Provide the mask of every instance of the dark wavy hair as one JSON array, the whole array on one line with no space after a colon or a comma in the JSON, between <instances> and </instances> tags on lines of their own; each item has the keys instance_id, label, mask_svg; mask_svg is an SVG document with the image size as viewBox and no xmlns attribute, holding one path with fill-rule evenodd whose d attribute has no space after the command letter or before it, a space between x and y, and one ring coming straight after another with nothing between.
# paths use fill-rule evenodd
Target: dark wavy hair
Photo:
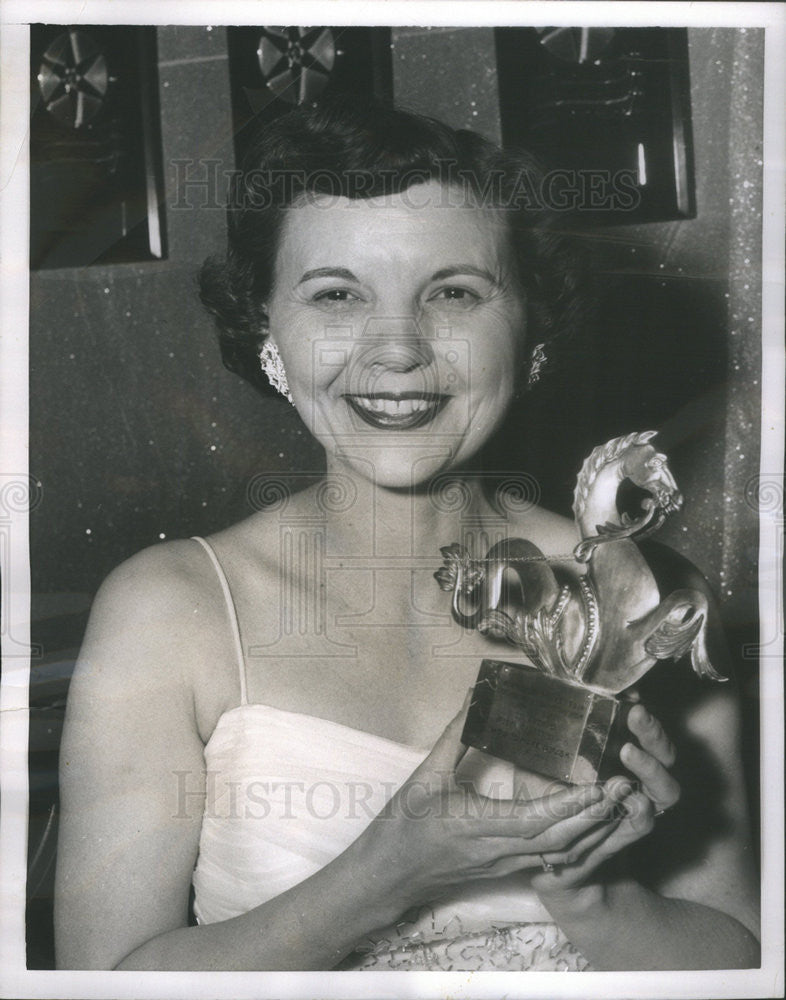
<instances>
[{"instance_id":1,"label":"dark wavy hair","mask_svg":"<svg viewBox=\"0 0 786 1000\"><path fill-rule=\"evenodd\" d=\"M560 219L540 199L542 172L533 157L523 151L507 152L470 130L456 130L436 120L376 101L341 95L312 106L302 106L256 129L252 134L240 170L233 175L228 198L228 244L226 254L207 258L199 274L200 298L217 323L224 364L263 390L269 387L258 366L257 353L264 340L264 303L270 293L282 228L287 209L308 194L364 198L401 192L417 183L435 179L466 202L503 213L517 263L519 280L527 296L528 343L567 341L574 335L583 313L582 272L574 244L558 231ZM552 364L554 347L547 351Z\"/></svg>"}]
</instances>

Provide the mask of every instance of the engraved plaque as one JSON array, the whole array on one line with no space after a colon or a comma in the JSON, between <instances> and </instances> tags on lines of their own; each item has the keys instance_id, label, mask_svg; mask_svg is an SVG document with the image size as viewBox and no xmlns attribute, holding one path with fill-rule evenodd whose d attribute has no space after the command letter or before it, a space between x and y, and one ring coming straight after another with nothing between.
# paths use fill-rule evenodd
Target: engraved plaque
<instances>
[{"instance_id":1,"label":"engraved plaque","mask_svg":"<svg viewBox=\"0 0 786 1000\"><path fill-rule=\"evenodd\" d=\"M619 750L626 739L625 724L631 703L544 675L534 668L496 660L483 660L462 735L462 742L527 770L566 782L577 784L601 781L623 769L619 762Z\"/></svg>"}]
</instances>

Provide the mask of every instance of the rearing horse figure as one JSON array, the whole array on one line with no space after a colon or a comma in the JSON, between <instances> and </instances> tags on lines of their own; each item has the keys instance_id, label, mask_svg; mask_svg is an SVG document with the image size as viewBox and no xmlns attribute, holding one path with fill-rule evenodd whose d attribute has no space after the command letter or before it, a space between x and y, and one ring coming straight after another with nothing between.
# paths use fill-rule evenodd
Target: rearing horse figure
<instances>
[{"instance_id":1,"label":"rearing horse figure","mask_svg":"<svg viewBox=\"0 0 786 1000\"><path fill-rule=\"evenodd\" d=\"M657 452L649 442L658 432L647 431L616 438L594 449L584 462L578 476L574 496L573 511L582 539L574 551L575 558L582 562L589 562L594 549L603 542L625 538L641 538L654 532L661 526L668 515L682 508L683 498L668 467L666 454ZM641 502L642 515L636 519L617 513L617 498L620 485L626 479L651 494Z\"/></svg>"},{"instance_id":2,"label":"rearing horse figure","mask_svg":"<svg viewBox=\"0 0 786 1000\"><path fill-rule=\"evenodd\" d=\"M664 456L649 443L655 432L627 434L593 450L579 473L574 498L574 512L581 539L574 550L575 568L571 571L562 564L551 564L534 543L514 537L495 544L483 560L473 560L465 549L456 543L441 550L446 563L435 575L443 590L453 590L453 617L463 626L518 645L543 672L612 694L634 685L659 659L678 659L689 651L694 672L715 680L725 680L711 666L704 646L708 605L701 590L682 588L662 599L652 572L634 540L657 530L668 515L682 506L682 499ZM639 517L620 515L617 504L620 485L627 479L646 492Z\"/></svg>"}]
</instances>

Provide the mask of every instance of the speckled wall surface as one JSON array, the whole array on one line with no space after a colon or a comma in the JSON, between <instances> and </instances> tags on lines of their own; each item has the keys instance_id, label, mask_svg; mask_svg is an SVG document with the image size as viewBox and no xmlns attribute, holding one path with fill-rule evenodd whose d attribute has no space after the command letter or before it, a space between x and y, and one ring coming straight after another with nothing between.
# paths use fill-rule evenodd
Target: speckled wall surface
<instances>
[{"instance_id":1,"label":"speckled wall surface","mask_svg":"<svg viewBox=\"0 0 786 1000\"><path fill-rule=\"evenodd\" d=\"M40 617L87 606L100 580L118 561L161 538L211 532L249 513L246 486L258 471L321 466L321 457L286 402L263 397L223 368L214 340L212 324L198 301L194 276L203 258L224 245L224 210L209 204L207 188L181 186L182 178L206 178L207 168L173 161L217 160L216 173L233 169L225 34L222 28L164 27L159 29L160 98L167 187L166 205L169 257L160 262L38 272L31 279L31 470L43 483L43 502L35 512L32 539L33 590L41 596L35 609ZM175 207L188 200L192 207Z\"/></svg>"},{"instance_id":2,"label":"speckled wall surface","mask_svg":"<svg viewBox=\"0 0 786 1000\"><path fill-rule=\"evenodd\" d=\"M676 287L688 305L704 303L714 312L717 329L696 332L697 341L723 361L712 380L692 399L670 415L661 428L688 501L683 516L670 522L660 537L678 547L706 572L723 603L726 621L736 627L756 616L757 556L757 524L746 486L759 472L760 407L762 91L763 31L704 29L689 32L694 141L696 151L697 219L684 222L634 227L620 246L616 266L621 274L645 271L657 277L662 288Z\"/></svg>"},{"instance_id":3,"label":"speckled wall surface","mask_svg":"<svg viewBox=\"0 0 786 1000\"><path fill-rule=\"evenodd\" d=\"M394 91L397 102L414 111L436 117L454 127L478 130L497 143L501 138L493 28L426 28L408 27L392 29Z\"/></svg>"}]
</instances>

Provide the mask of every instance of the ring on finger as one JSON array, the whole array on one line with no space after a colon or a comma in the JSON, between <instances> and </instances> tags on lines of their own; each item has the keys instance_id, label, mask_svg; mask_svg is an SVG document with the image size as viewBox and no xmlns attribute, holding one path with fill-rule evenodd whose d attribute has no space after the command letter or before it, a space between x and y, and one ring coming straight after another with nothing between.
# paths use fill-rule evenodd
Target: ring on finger
<instances>
[{"instance_id":1,"label":"ring on finger","mask_svg":"<svg viewBox=\"0 0 786 1000\"><path fill-rule=\"evenodd\" d=\"M543 871L547 873L552 873L556 870L556 866L546 861L545 857L541 854L537 855L540 859Z\"/></svg>"}]
</instances>

